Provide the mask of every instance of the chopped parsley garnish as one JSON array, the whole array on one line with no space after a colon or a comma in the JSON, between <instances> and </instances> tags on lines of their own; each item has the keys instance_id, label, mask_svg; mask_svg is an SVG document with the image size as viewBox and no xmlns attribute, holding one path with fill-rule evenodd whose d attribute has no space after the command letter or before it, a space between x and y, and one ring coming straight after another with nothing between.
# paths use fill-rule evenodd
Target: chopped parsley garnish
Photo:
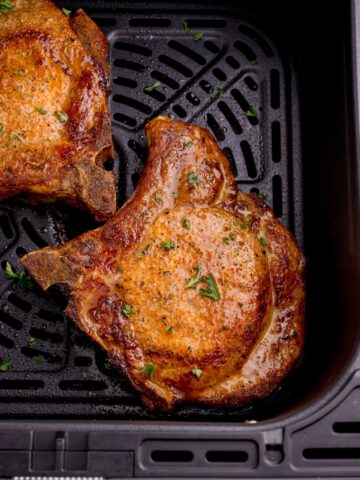
<instances>
[{"instance_id":1,"label":"chopped parsley garnish","mask_svg":"<svg viewBox=\"0 0 360 480\"><path fill-rule=\"evenodd\" d=\"M4 372L8 370L11 366L12 364L12 360L9 358L5 358L0 364L0 372Z\"/></svg>"},{"instance_id":2,"label":"chopped parsley garnish","mask_svg":"<svg viewBox=\"0 0 360 480\"><path fill-rule=\"evenodd\" d=\"M198 42L199 41L203 38L204 34L203 32L197 32L192 36L194 37L192 37L194 41Z\"/></svg>"},{"instance_id":3,"label":"chopped parsley garnish","mask_svg":"<svg viewBox=\"0 0 360 480\"><path fill-rule=\"evenodd\" d=\"M28 339L28 344L31 346L35 345L37 343L37 339L34 337L30 336Z\"/></svg>"},{"instance_id":4,"label":"chopped parsley garnish","mask_svg":"<svg viewBox=\"0 0 360 480\"><path fill-rule=\"evenodd\" d=\"M175 243L171 241L162 241L160 245L161 245L161 247L165 249L170 250L175 248Z\"/></svg>"},{"instance_id":5,"label":"chopped parsley garnish","mask_svg":"<svg viewBox=\"0 0 360 480\"><path fill-rule=\"evenodd\" d=\"M9 262L6 262L5 271L6 278L10 280L17 280L19 287L25 289L33 290L34 286L33 280L26 274L23 270L18 273L14 270Z\"/></svg>"},{"instance_id":6,"label":"chopped parsley garnish","mask_svg":"<svg viewBox=\"0 0 360 480\"><path fill-rule=\"evenodd\" d=\"M149 362L150 363L146 363L144 367L140 370L140 373L150 378L153 378L155 373L155 366L153 363Z\"/></svg>"},{"instance_id":7,"label":"chopped parsley garnish","mask_svg":"<svg viewBox=\"0 0 360 480\"><path fill-rule=\"evenodd\" d=\"M245 110L245 115L248 117L256 117L257 115L256 109L255 108L251 106L246 112Z\"/></svg>"},{"instance_id":8,"label":"chopped parsley garnish","mask_svg":"<svg viewBox=\"0 0 360 480\"><path fill-rule=\"evenodd\" d=\"M16 75L21 76L25 75L26 71L24 69L20 69L16 71L16 73L15 71Z\"/></svg>"},{"instance_id":9,"label":"chopped parsley garnish","mask_svg":"<svg viewBox=\"0 0 360 480\"><path fill-rule=\"evenodd\" d=\"M66 16L71 16L69 15L73 12L72 11L65 8L62 8L62 13Z\"/></svg>"},{"instance_id":10,"label":"chopped parsley garnish","mask_svg":"<svg viewBox=\"0 0 360 480\"><path fill-rule=\"evenodd\" d=\"M148 243L144 248L139 251L144 255L147 256L149 251L150 243Z\"/></svg>"},{"instance_id":11,"label":"chopped parsley garnish","mask_svg":"<svg viewBox=\"0 0 360 480\"><path fill-rule=\"evenodd\" d=\"M166 328L166 333L171 334L173 332L173 328L174 328L172 325Z\"/></svg>"},{"instance_id":12,"label":"chopped parsley garnish","mask_svg":"<svg viewBox=\"0 0 360 480\"><path fill-rule=\"evenodd\" d=\"M46 110L41 107L37 107L39 108L35 108L36 111L42 115L44 115L48 112Z\"/></svg>"},{"instance_id":13,"label":"chopped parsley garnish","mask_svg":"<svg viewBox=\"0 0 360 480\"><path fill-rule=\"evenodd\" d=\"M250 228L251 228L254 222L254 219L247 221L249 222L243 223L239 222L236 218L235 220L234 218L233 223L235 226L239 226L241 229Z\"/></svg>"},{"instance_id":14,"label":"chopped parsley garnish","mask_svg":"<svg viewBox=\"0 0 360 480\"><path fill-rule=\"evenodd\" d=\"M254 59L250 61L250 64L253 65L257 65L258 63L258 59Z\"/></svg>"},{"instance_id":15,"label":"chopped parsley garnish","mask_svg":"<svg viewBox=\"0 0 360 480\"><path fill-rule=\"evenodd\" d=\"M0 124L0 133L1 135L4 131L5 127L3 124Z\"/></svg>"},{"instance_id":16,"label":"chopped parsley garnish","mask_svg":"<svg viewBox=\"0 0 360 480\"><path fill-rule=\"evenodd\" d=\"M188 181L190 185L194 186L199 184L199 179L197 175L193 172L190 172L188 175Z\"/></svg>"},{"instance_id":17,"label":"chopped parsley garnish","mask_svg":"<svg viewBox=\"0 0 360 480\"><path fill-rule=\"evenodd\" d=\"M211 98L216 99L223 97L224 95L224 90L222 88L218 88L217 91L217 93Z\"/></svg>"},{"instance_id":18,"label":"chopped parsley garnish","mask_svg":"<svg viewBox=\"0 0 360 480\"><path fill-rule=\"evenodd\" d=\"M157 204L160 205L163 203L162 197L160 195L156 194L155 199Z\"/></svg>"},{"instance_id":19,"label":"chopped parsley garnish","mask_svg":"<svg viewBox=\"0 0 360 480\"><path fill-rule=\"evenodd\" d=\"M193 369L192 370L192 374L198 378L200 378L203 372L201 369L195 368Z\"/></svg>"},{"instance_id":20,"label":"chopped parsley garnish","mask_svg":"<svg viewBox=\"0 0 360 480\"><path fill-rule=\"evenodd\" d=\"M39 365L43 362L44 359L43 356L39 355L38 356L34 356L33 359L36 364Z\"/></svg>"},{"instance_id":21,"label":"chopped parsley garnish","mask_svg":"<svg viewBox=\"0 0 360 480\"><path fill-rule=\"evenodd\" d=\"M200 265L195 268L195 271L197 271L197 273L196 277L193 278L188 281L184 287L184 288L188 289L192 289L196 287L196 286L200 280L201 274L201 269L202 269L201 265Z\"/></svg>"},{"instance_id":22,"label":"chopped parsley garnish","mask_svg":"<svg viewBox=\"0 0 360 480\"><path fill-rule=\"evenodd\" d=\"M129 304L124 304L122 308L122 312L128 317L132 314L132 306Z\"/></svg>"},{"instance_id":23,"label":"chopped parsley garnish","mask_svg":"<svg viewBox=\"0 0 360 480\"><path fill-rule=\"evenodd\" d=\"M15 133L16 134L10 134L8 138L8 140L6 144L6 147L9 148L11 147L14 140L21 142L23 142L24 141L22 137L19 135Z\"/></svg>"},{"instance_id":24,"label":"chopped parsley garnish","mask_svg":"<svg viewBox=\"0 0 360 480\"><path fill-rule=\"evenodd\" d=\"M229 240L235 240L236 236L234 232L230 232L229 236L227 237L223 237L223 243L226 243L224 244L229 245Z\"/></svg>"},{"instance_id":25,"label":"chopped parsley garnish","mask_svg":"<svg viewBox=\"0 0 360 480\"><path fill-rule=\"evenodd\" d=\"M159 81L157 81L152 84L145 87L144 88L145 91L150 92L154 91L157 88L161 86L161 82Z\"/></svg>"},{"instance_id":26,"label":"chopped parsley garnish","mask_svg":"<svg viewBox=\"0 0 360 480\"><path fill-rule=\"evenodd\" d=\"M267 243L265 238L264 237L260 237L259 239L259 243L263 246L267 244L265 243Z\"/></svg>"},{"instance_id":27,"label":"chopped parsley garnish","mask_svg":"<svg viewBox=\"0 0 360 480\"><path fill-rule=\"evenodd\" d=\"M200 295L205 296L212 299L216 301L220 301L220 294L218 289L214 278L212 274L210 273L208 277L204 276L201 277L200 281L206 283L208 287L209 288L203 289L205 288L200 288L199 293Z\"/></svg>"},{"instance_id":28,"label":"chopped parsley garnish","mask_svg":"<svg viewBox=\"0 0 360 480\"><path fill-rule=\"evenodd\" d=\"M189 220L185 218L183 218L182 221L182 225L185 229L190 230L190 227L191 225Z\"/></svg>"},{"instance_id":29,"label":"chopped parsley garnish","mask_svg":"<svg viewBox=\"0 0 360 480\"><path fill-rule=\"evenodd\" d=\"M10 263L8 262L6 262L5 272L7 280L8 279L18 279L18 275L13 269Z\"/></svg>"},{"instance_id":30,"label":"chopped parsley garnish","mask_svg":"<svg viewBox=\"0 0 360 480\"><path fill-rule=\"evenodd\" d=\"M190 148L193 144L193 142L189 141L185 141L184 143L183 141L183 146L186 148Z\"/></svg>"},{"instance_id":31,"label":"chopped parsley garnish","mask_svg":"<svg viewBox=\"0 0 360 480\"><path fill-rule=\"evenodd\" d=\"M68 119L68 115L66 113L59 111L55 111L54 113L57 117L61 123L66 123Z\"/></svg>"},{"instance_id":32,"label":"chopped parsley garnish","mask_svg":"<svg viewBox=\"0 0 360 480\"><path fill-rule=\"evenodd\" d=\"M262 192L257 195L261 198L262 198L262 200L266 201L266 200L268 196L268 194L266 193L262 193Z\"/></svg>"},{"instance_id":33,"label":"chopped parsley garnish","mask_svg":"<svg viewBox=\"0 0 360 480\"><path fill-rule=\"evenodd\" d=\"M188 33L190 29L189 27L189 23L186 21L184 21L183 24L183 28L186 33Z\"/></svg>"},{"instance_id":34,"label":"chopped parsley garnish","mask_svg":"<svg viewBox=\"0 0 360 480\"><path fill-rule=\"evenodd\" d=\"M4 15L8 13L14 9L15 8L13 4L10 0L0 0L0 15Z\"/></svg>"}]
</instances>

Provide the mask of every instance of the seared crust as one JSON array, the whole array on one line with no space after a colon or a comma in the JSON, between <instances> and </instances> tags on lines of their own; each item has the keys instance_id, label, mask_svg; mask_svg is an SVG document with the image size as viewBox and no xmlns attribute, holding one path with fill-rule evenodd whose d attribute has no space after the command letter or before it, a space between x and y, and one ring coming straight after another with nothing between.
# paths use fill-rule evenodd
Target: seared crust
<instances>
[{"instance_id":1,"label":"seared crust","mask_svg":"<svg viewBox=\"0 0 360 480\"><path fill-rule=\"evenodd\" d=\"M0 200L21 193L32 202L63 200L70 204L88 209L99 219L104 219L115 213L116 205L115 179L112 173L105 171L102 165L106 159L113 156L110 115L107 100L109 89L108 47L106 38L94 23L80 10L70 17L66 16L48 0L16 0L14 10L0 17L0 126ZM67 115L66 121L62 121L56 112Z\"/></svg>"},{"instance_id":2,"label":"seared crust","mask_svg":"<svg viewBox=\"0 0 360 480\"><path fill-rule=\"evenodd\" d=\"M279 384L300 357L304 339L304 305L303 258L292 235L275 217L269 207L256 196L234 192L234 179L227 160L209 133L201 128L160 117L148 123L149 157L145 171L133 196L106 225L58 247L49 247L26 255L21 262L44 289L56 283L64 283L70 287L71 296L67 312L85 332L107 350L111 360L129 379L142 396L146 405L169 410L177 403L187 401L207 404L240 406L267 395ZM207 286L202 275L208 278L211 274L215 280L220 298L210 298L200 293ZM151 363L155 368L154 376L144 375L143 367ZM189 279L199 278L192 288L185 288ZM189 173L196 176L195 184L189 182ZM131 305L131 312L126 312L125 305ZM161 242L172 242L167 247Z\"/></svg>"}]
</instances>

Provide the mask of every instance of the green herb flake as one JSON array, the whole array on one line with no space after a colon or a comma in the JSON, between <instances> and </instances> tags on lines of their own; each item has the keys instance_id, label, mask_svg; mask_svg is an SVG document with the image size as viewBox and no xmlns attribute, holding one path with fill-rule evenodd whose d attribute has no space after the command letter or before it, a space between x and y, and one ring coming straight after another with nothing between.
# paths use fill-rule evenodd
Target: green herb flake
<instances>
[{"instance_id":1,"label":"green herb flake","mask_svg":"<svg viewBox=\"0 0 360 480\"><path fill-rule=\"evenodd\" d=\"M69 17L72 12L72 11L65 8L62 8L62 12L65 16Z\"/></svg>"},{"instance_id":2,"label":"green herb flake","mask_svg":"<svg viewBox=\"0 0 360 480\"><path fill-rule=\"evenodd\" d=\"M161 86L161 82L159 81L157 81L152 84L145 87L144 86L144 91L151 92L155 90L157 88Z\"/></svg>"},{"instance_id":3,"label":"green herb flake","mask_svg":"<svg viewBox=\"0 0 360 480\"><path fill-rule=\"evenodd\" d=\"M22 142L24 141L22 137L19 135L15 133L16 134L11 134L8 136L8 140L6 144L6 147L9 148L12 146L13 141L17 141Z\"/></svg>"},{"instance_id":4,"label":"green herb flake","mask_svg":"<svg viewBox=\"0 0 360 480\"><path fill-rule=\"evenodd\" d=\"M20 271L18 275L18 286L23 289L33 290L34 288L34 283L32 279L24 272L26 271Z\"/></svg>"},{"instance_id":5,"label":"green herb flake","mask_svg":"<svg viewBox=\"0 0 360 480\"><path fill-rule=\"evenodd\" d=\"M258 63L258 59L257 58L250 61L251 66L252 65L257 65Z\"/></svg>"},{"instance_id":6,"label":"green herb flake","mask_svg":"<svg viewBox=\"0 0 360 480\"><path fill-rule=\"evenodd\" d=\"M26 221L31 222L32 222L32 217L30 216L25 217L26 219Z\"/></svg>"},{"instance_id":7,"label":"green herb flake","mask_svg":"<svg viewBox=\"0 0 360 480\"><path fill-rule=\"evenodd\" d=\"M189 220L185 218L183 218L182 221L182 225L185 229L190 230L191 225Z\"/></svg>"},{"instance_id":8,"label":"green herb flake","mask_svg":"<svg viewBox=\"0 0 360 480\"><path fill-rule=\"evenodd\" d=\"M197 175L193 172L190 172L188 175L188 181L190 185L194 186L199 184L199 179Z\"/></svg>"},{"instance_id":9,"label":"green herb flake","mask_svg":"<svg viewBox=\"0 0 360 480\"><path fill-rule=\"evenodd\" d=\"M201 265L200 265L195 268L195 271L197 271L197 273L196 277L193 278L188 281L184 287L186 289L194 289L200 280L201 274L201 269L202 269Z\"/></svg>"},{"instance_id":10,"label":"green herb flake","mask_svg":"<svg viewBox=\"0 0 360 480\"><path fill-rule=\"evenodd\" d=\"M0 364L0 372L5 372L10 368L12 364L12 360L9 358L5 358Z\"/></svg>"},{"instance_id":11,"label":"green herb flake","mask_svg":"<svg viewBox=\"0 0 360 480\"><path fill-rule=\"evenodd\" d=\"M204 33L202 32L197 32L192 36L194 37L192 37L194 41L198 42L198 41L202 40L202 39L204 35Z\"/></svg>"},{"instance_id":12,"label":"green herb flake","mask_svg":"<svg viewBox=\"0 0 360 480\"><path fill-rule=\"evenodd\" d=\"M0 0L0 15L4 15L7 14L15 8L14 4L9 0Z\"/></svg>"},{"instance_id":13,"label":"green herb flake","mask_svg":"<svg viewBox=\"0 0 360 480\"><path fill-rule=\"evenodd\" d=\"M162 241L160 244L163 249L170 250L175 248L175 243L171 241Z\"/></svg>"},{"instance_id":14,"label":"green herb flake","mask_svg":"<svg viewBox=\"0 0 360 480\"><path fill-rule=\"evenodd\" d=\"M206 283L208 287L209 288L203 289L205 288L200 288L199 293L200 295L205 296L212 299L216 301L220 301L220 294L216 284L216 282L212 274L210 273L208 277L204 276L201 277L200 281Z\"/></svg>"},{"instance_id":15,"label":"green herb flake","mask_svg":"<svg viewBox=\"0 0 360 480\"><path fill-rule=\"evenodd\" d=\"M190 148L193 144L193 142L189 141L185 141L184 140L183 145L185 148Z\"/></svg>"},{"instance_id":16,"label":"green herb flake","mask_svg":"<svg viewBox=\"0 0 360 480\"><path fill-rule=\"evenodd\" d=\"M249 220L246 224L246 227L251 228L253 226L255 219L253 219Z\"/></svg>"},{"instance_id":17,"label":"green herb flake","mask_svg":"<svg viewBox=\"0 0 360 480\"><path fill-rule=\"evenodd\" d=\"M44 359L43 356L39 355L38 356L34 356L33 359L36 364L39 365L43 362Z\"/></svg>"},{"instance_id":18,"label":"green herb flake","mask_svg":"<svg viewBox=\"0 0 360 480\"><path fill-rule=\"evenodd\" d=\"M122 308L122 312L128 317L131 315L133 310L131 305L129 304L124 304Z\"/></svg>"},{"instance_id":19,"label":"green herb flake","mask_svg":"<svg viewBox=\"0 0 360 480\"><path fill-rule=\"evenodd\" d=\"M150 378L153 378L155 373L155 368L156 368L154 364L150 362L149 362L144 365L144 366L139 372L146 376Z\"/></svg>"},{"instance_id":20,"label":"green herb flake","mask_svg":"<svg viewBox=\"0 0 360 480\"><path fill-rule=\"evenodd\" d=\"M174 199L177 199L178 197L178 192L172 192L171 194Z\"/></svg>"},{"instance_id":21,"label":"green herb flake","mask_svg":"<svg viewBox=\"0 0 360 480\"><path fill-rule=\"evenodd\" d=\"M66 113L59 111L55 111L54 113L57 117L61 123L66 123L68 119L68 115Z\"/></svg>"},{"instance_id":22,"label":"green herb flake","mask_svg":"<svg viewBox=\"0 0 360 480\"><path fill-rule=\"evenodd\" d=\"M13 269L10 263L7 260L6 264L5 269L6 278L9 279L18 279L18 274Z\"/></svg>"},{"instance_id":23,"label":"green herb flake","mask_svg":"<svg viewBox=\"0 0 360 480\"><path fill-rule=\"evenodd\" d=\"M257 195L263 200L266 201L266 200L268 196L268 194L266 193L262 193L262 192Z\"/></svg>"},{"instance_id":24,"label":"green herb flake","mask_svg":"<svg viewBox=\"0 0 360 480\"><path fill-rule=\"evenodd\" d=\"M16 75L21 76L25 75L26 71L24 69L20 69L15 72Z\"/></svg>"},{"instance_id":25,"label":"green herb flake","mask_svg":"<svg viewBox=\"0 0 360 480\"><path fill-rule=\"evenodd\" d=\"M147 256L149 252L150 243L148 243L144 248L139 251L145 256Z\"/></svg>"},{"instance_id":26,"label":"green herb flake","mask_svg":"<svg viewBox=\"0 0 360 480\"><path fill-rule=\"evenodd\" d=\"M230 232L228 237L223 237L223 243L226 243L224 244L229 245L229 240L235 240L236 237L235 232Z\"/></svg>"},{"instance_id":27,"label":"green herb flake","mask_svg":"<svg viewBox=\"0 0 360 480\"><path fill-rule=\"evenodd\" d=\"M164 202L163 201L160 195L156 194L155 196L155 200L158 205L160 205Z\"/></svg>"},{"instance_id":28,"label":"green herb flake","mask_svg":"<svg viewBox=\"0 0 360 480\"><path fill-rule=\"evenodd\" d=\"M198 378L200 378L203 373L203 371L201 369L195 368L193 369L192 370L192 374Z\"/></svg>"},{"instance_id":29,"label":"green herb flake","mask_svg":"<svg viewBox=\"0 0 360 480\"><path fill-rule=\"evenodd\" d=\"M48 112L46 110L41 107L37 107L39 108L35 108L36 111L42 115L44 115Z\"/></svg>"},{"instance_id":30,"label":"green herb flake","mask_svg":"<svg viewBox=\"0 0 360 480\"><path fill-rule=\"evenodd\" d=\"M166 328L166 333L169 334L173 333L173 328L174 328L172 325Z\"/></svg>"},{"instance_id":31,"label":"green herb flake","mask_svg":"<svg viewBox=\"0 0 360 480\"><path fill-rule=\"evenodd\" d=\"M184 21L183 24L183 28L185 33L188 33L190 29L189 27L189 23L186 21Z\"/></svg>"},{"instance_id":32,"label":"green herb flake","mask_svg":"<svg viewBox=\"0 0 360 480\"><path fill-rule=\"evenodd\" d=\"M245 110L245 115L248 117L257 117L257 112L255 108L251 106L246 112Z\"/></svg>"},{"instance_id":33,"label":"green herb flake","mask_svg":"<svg viewBox=\"0 0 360 480\"><path fill-rule=\"evenodd\" d=\"M24 289L33 290L34 286L33 280L26 274L23 270L18 273L15 271L9 262L6 262L5 271L6 278L10 280L17 280L18 284L19 287Z\"/></svg>"},{"instance_id":34,"label":"green herb flake","mask_svg":"<svg viewBox=\"0 0 360 480\"><path fill-rule=\"evenodd\" d=\"M265 243L267 243L265 238L264 237L260 237L259 239L259 243L263 246L267 244Z\"/></svg>"},{"instance_id":35,"label":"green herb flake","mask_svg":"<svg viewBox=\"0 0 360 480\"><path fill-rule=\"evenodd\" d=\"M235 226L239 226L241 229L250 228L251 228L254 222L254 219L247 221L249 222L243 223L239 222L236 218L235 220L234 218L233 223Z\"/></svg>"},{"instance_id":36,"label":"green herb flake","mask_svg":"<svg viewBox=\"0 0 360 480\"><path fill-rule=\"evenodd\" d=\"M4 124L0 124L0 134L2 134L3 133L5 128Z\"/></svg>"},{"instance_id":37,"label":"green herb flake","mask_svg":"<svg viewBox=\"0 0 360 480\"><path fill-rule=\"evenodd\" d=\"M30 336L29 338L28 336L28 345L31 346L35 345L37 343L37 339L34 337Z\"/></svg>"},{"instance_id":38,"label":"green herb flake","mask_svg":"<svg viewBox=\"0 0 360 480\"><path fill-rule=\"evenodd\" d=\"M225 93L223 89L222 88L218 88L216 93L212 98L214 99L218 99L224 96L224 92Z\"/></svg>"}]
</instances>

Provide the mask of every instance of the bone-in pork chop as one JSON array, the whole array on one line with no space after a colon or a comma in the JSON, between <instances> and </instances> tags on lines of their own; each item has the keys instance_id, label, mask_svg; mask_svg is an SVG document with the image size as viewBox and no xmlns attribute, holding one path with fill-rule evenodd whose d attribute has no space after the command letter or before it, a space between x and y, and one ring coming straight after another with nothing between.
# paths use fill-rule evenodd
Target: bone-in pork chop
<instances>
[{"instance_id":1,"label":"bone-in pork chop","mask_svg":"<svg viewBox=\"0 0 360 480\"><path fill-rule=\"evenodd\" d=\"M103 34L82 10L70 15L70 10L60 10L48 0L12 0L0 16L0 199L22 194L32 202L62 200L70 204L88 209L99 219L106 218L115 213L116 203L114 175L103 168L104 161L113 156L110 116L107 101L109 90L108 44Z\"/></svg>"},{"instance_id":2,"label":"bone-in pork chop","mask_svg":"<svg viewBox=\"0 0 360 480\"><path fill-rule=\"evenodd\" d=\"M165 117L158 117L146 125L149 147L149 157L141 180L133 196L107 224L58 247L49 247L27 254L21 262L44 290L55 284L67 284L72 294L66 311L86 333L107 351L111 360L130 380L148 406L170 409L177 403L187 401L218 405L245 405L257 398L266 396L278 385L301 355L304 335L304 303L303 258L292 235L279 221L268 206L257 196L236 192L228 161L210 134L204 129Z\"/></svg>"}]
</instances>

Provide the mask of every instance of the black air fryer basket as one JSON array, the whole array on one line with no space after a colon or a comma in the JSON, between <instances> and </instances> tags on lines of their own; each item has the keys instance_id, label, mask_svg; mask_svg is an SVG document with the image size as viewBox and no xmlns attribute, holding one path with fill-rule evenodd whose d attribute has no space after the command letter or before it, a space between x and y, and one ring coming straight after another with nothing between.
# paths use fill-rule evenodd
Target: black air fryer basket
<instances>
[{"instance_id":1,"label":"black air fryer basket","mask_svg":"<svg viewBox=\"0 0 360 480\"><path fill-rule=\"evenodd\" d=\"M22 475L41 476L191 478L277 478L360 477L360 320L359 137L358 94L360 31L360 0L342 1L321 8L314 2L259 1L175 3L171 2L65 1L60 4L69 9L83 7L108 36L113 87L110 99L116 157L113 167L118 180L119 206L131 195L141 175L147 153L144 124L161 113L206 127L216 138L230 162L240 189L261 194L284 224L293 231L307 258L307 321L306 344L303 359L281 386L269 397L245 409L221 409L184 405L172 413L154 413L147 410L127 382L108 363L104 352L86 337L63 312L66 300L55 290L46 295L37 287L30 291L5 277L6 261L19 270L18 259L28 251L64 241L96 226L91 217L61 205L29 207L15 199L0 204L0 363L10 358L12 367L0 373L0 479ZM147 92L144 87L160 81L160 87Z\"/></svg>"}]
</instances>

